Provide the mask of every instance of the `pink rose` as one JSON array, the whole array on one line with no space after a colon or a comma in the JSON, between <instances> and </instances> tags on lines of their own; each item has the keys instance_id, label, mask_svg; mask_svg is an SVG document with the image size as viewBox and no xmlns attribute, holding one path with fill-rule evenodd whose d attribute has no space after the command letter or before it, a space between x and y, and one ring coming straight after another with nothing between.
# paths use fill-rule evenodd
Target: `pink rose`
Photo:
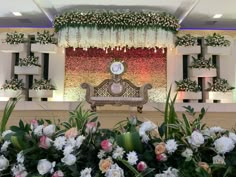
<instances>
[{"instance_id":1,"label":"pink rose","mask_svg":"<svg viewBox=\"0 0 236 177\"><path fill-rule=\"evenodd\" d=\"M60 170L57 170L59 171L54 172L52 176L53 177L64 177L64 173Z\"/></svg>"},{"instance_id":2,"label":"pink rose","mask_svg":"<svg viewBox=\"0 0 236 177\"><path fill-rule=\"evenodd\" d=\"M144 161L140 161L137 165L137 170L141 172L145 170L146 170L147 166L147 165Z\"/></svg>"},{"instance_id":3,"label":"pink rose","mask_svg":"<svg viewBox=\"0 0 236 177\"><path fill-rule=\"evenodd\" d=\"M97 127L96 122L88 122L86 125L86 132L89 133L94 133L96 131Z\"/></svg>"},{"instance_id":4,"label":"pink rose","mask_svg":"<svg viewBox=\"0 0 236 177\"><path fill-rule=\"evenodd\" d=\"M46 136L41 136L40 138L39 147L46 149L48 149L51 145L51 139Z\"/></svg>"},{"instance_id":5,"label":"pink rose","mask_svg":"<svg viewBox=\"0 0 236 177\"><path fill-rule=\"evenodd\" d=\"M161 154L156 155L156 159L159 161L166 161L167 159L167 158L166 154L163 153Z\"/></svg>"},{"instance_id":6,"label":"pink rose","mask_svg":"<svg viewBox=\"0 0 236 177\"><path fill-rule=\"evenodd\" d=\"M101 145L102 149L106 152L111 152L112 150L112 145L109 140L103 140L101 143Z\"/></svg>"},{"instance_id":7,"label":"pink rose","mask_svg":"<svg viewBox=\"0 0 236 177\"><path fill-rule=\"evenodd\" d=\"M65 132L65 137L68 138L75 138L78 134L77 128L73 127L74 128L71 128Z\"/></svg>"},{"instance_id":8,"label":"pink rose","mask_svg":"<svg viewBox=\"0 0 236 177\"><path fill-rule=\"evenodd\" d=\"M38 125L38 121L36 119L32 119L34 120L31 120L31 129L34 130Z\"/></svg>"}]
</instances>

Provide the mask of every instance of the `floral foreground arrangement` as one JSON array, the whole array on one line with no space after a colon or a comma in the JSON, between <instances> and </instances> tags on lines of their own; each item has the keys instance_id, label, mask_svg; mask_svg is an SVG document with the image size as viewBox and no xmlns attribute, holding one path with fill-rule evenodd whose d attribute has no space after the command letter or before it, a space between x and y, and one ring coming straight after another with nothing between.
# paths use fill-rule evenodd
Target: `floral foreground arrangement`
<instances>
[{"instance_id":1,"label":"floral foreground arrangement","mask_svg":"<svg viewBox=\"0 0 236 177\"><path fill-rule=\"evenodd\" d=\"M123 121L119 123L112 129L104 129L100 128L100 124L97 120L96 114L88 111L84 111L80 105L71 113L68 122L54 123L48 120L32 120L30 124L20 121L18 126L11 126L9 130L5 130L6 125L10 115L14 108L16 101L7 103L0 126L1 135L0 176L31 177L96 177L174 177L231 177L235 176L236 168L236 150L235 146L236 140L236 134L218 127L214 127L208 128L200 124L205 112L205 108L197 115L192 107L186 107L186 113L179 119L174 109L174 104L175 98L171 101L169 91L164 114L164 122L159 126L150 121L141 122L134 117Z\"/></svg>"}]
</instances>

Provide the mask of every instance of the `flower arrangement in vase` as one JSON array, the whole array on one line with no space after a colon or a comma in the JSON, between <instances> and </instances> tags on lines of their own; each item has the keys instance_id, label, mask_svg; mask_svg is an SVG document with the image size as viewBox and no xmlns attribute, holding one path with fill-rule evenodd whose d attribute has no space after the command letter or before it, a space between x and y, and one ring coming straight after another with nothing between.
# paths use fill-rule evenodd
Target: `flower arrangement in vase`
<instances>
[{"instance_id":1,"label":"flower arrangement in vase","mask_svg":"<svg viewBox=\"0 0 236 177\"><path fill-rule=\"evenodd\" d=\"M200 85L198 85L196 81L193 81L188 78L178 81L175 81L177 87L176 90L179 91L192 92L196 92L201 91L201 89Z\"/></svg>"},{"instance_id":2,"label":"flower arrangement in vase","mask_svg":"<svg viewBox=\"0 0 236 177\"><path fill-rule=\"evenodd\" d=\"M189 67L190 68L205 68L207 69L216 68L216 66L212 64L212 58L206 59L204 57L200 57L198 58L192 57L193 61Z\"/></svg>"},{"instance_id":3,"label":"flower arrangement in vase","mask_svg":"<svg viewBox=\"0 0 236 177\"><path fill-rule=\"evenodd\" d=\"M22 33L15 32L13 33L7 33L6 36L5 42L8 44L19 44L27 42L28 41L24 38L24 34Z\"/></svg>"},{"instance_id":4,"label":"flower arrangement in vase","mask_svg":"<svg viewBox=\"0 0 236 177\"><path fill-rule=\"evenodd\" d=\"M10 89L11 90L21 90L25 87L23 87L24 85L22 79L19 80L15 78L10 79L12 80L5 80L5 82L2 87L1 89L6 90Z\"/></svg>"},{"instance_id":5,"label":"flower arrangement in vase","mask_svg":"<svg viewBox=\"0 0 236 177\"><path fill-rule=\"evenodd\" d=\"M209 87L206 89L207 91L220 92L227 92L233 90L235 87L230 86L227 80L222 78L218 78L214 79L213 83L208 82Z\"/></svg>"},{"instance_id":6,"label":"flower arrangement in vase","mask_svg":"<svg viewBox=\"0 0 236 177\"><path fill-rule=\"evenodd\" d=\"M42 32L37 32L36 39L35 38L36 43L47 45L45 44L57 44L57 38L56 40L55 35L53 32L51 35L50 31L45 30L41 33Z\"/></svg>"},{"instance_id":7,"label":"flower arrangement in vase","mask_svg":"<svg viewBox=\"0 0 236 177\"><path fill-rule=\"evenodd\" d=\"M225 47L230 46L230 41L226 39L225 38L224 36L219 34L213 33L213 35L208 35L205 40L207 46L218 47L218 46Z\"/></svg>"},{"instance_id":8,"label":"flower arrangement in vase","mask_svg":"<svg viewBox=\"0 0 236 177\"><path fill-rule=\"evenodd\" d=\"M39 57L32 56L28 56L25 58L19 58L19 66L36 66L40 67L41 65L38 64Z\"/></svg>"},{"instance_id":9,"label":"flower arrangement in vase","mask_svg":"<svg viewBox=\"0 0 236 177\"><path fill-rule=\"evenodd\" d=\"M197 37L195 37L190 34L187 34L183 36L177 36L176 42L176 46L186 46L184 47L189 46L193 46L197 45Z\"/></svg>"},{"instance_id":10,"label":"flower arrangement in vase","mask_svg":"<svg viewBox=\"0 0 236 177\"><path fill-rule=\"evenodd\" d=\"M50 80L45 79L41 79L37 80L39 79L34 79L34 81L31 89L36 90L55 90L55 86L51 84L51 80L49 79Z\"/></svg>"}]
</instances>

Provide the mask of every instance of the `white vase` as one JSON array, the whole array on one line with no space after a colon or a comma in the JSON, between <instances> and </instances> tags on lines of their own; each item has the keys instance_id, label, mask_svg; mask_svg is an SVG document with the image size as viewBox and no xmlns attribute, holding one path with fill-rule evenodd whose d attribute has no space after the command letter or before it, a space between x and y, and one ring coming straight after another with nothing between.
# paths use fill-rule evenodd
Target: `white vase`
<instances>
[{"instance_id":1,"label":"white vase","mask_svg":"<svg viewBox=\"0 0 236 177\"><path fill-rule=\"evenodd\" d=\"M17 53L27 51L28 47L28 44L27 43L13 44L1 43L0 45L0 49L2 52L11 53Z\"/></svg>"},{"instance_id":2,"label":"white vase","mask_svg":"<svg viewBox=\"0 0 236 177\"><path fill-rule=\"evenodd\" d=\"M24 90L19 90L7 89L5 90L0 90L0 97L3 97L14 98L20 95L24 94Z\"/></svg>"},{"instance_id":3,"label":"white vase","mask_svg":"<svg viewBox=\"0 0 236 177\"><path fill-rule=\"evenodd\" d=\"M41 68L37 66L15 66L14 69L14 73L20 75L37 75L41 74Z\"/></svg>"},{"instance_id":4,"label":"white vase","mask_svg":"<svg viewBox=\"0 0 236 177\"><path fill-rule=\"evenodd\" d=\"M232 91L226 92L218 92L208 91L210 92L206 92L206 99L213 100L232 100L233 98L233 93Z\"/></svg>"},{"instance_id":5,"label":"white vase","mask_svg":"<svg viewBox=\"0 0 236 177\"><path fill-rule=\"evenodd\" d=\"M211 69L203 68L189 68L188 71L189 76L192 77L216 77L217 75L216 68L209 68Z\"/></svg>"},{"instance_id":6,"label":"white vase","mask_svg":"<svg viewBox=\"0 0 236 177\"><path fill-rule=\"evenodd\" d=\"M219 55L230 55L231 53L231 48L230 46L226 47L218 47L206 46L205 51L206 54Z\"/></svg>"},{"instance_id":7,"label":"white vase","mask_svg":"<svg viewBox=\"0 0 236 177\"><path fill-rule=\"evenodd\" d=\"M53 90L34 90L30 89L29 92L29 97L34 98L46 98L53 97Z\"/></svg>"},{"instance_id":8,"label":"white vase","mask_svg":"<svg viewBox=\"0 0 236 177\"><path fill-rule=\"evenodd\" d=\"M177 98L175 99L182 100L186 99L193 100L198 100L202 99L202 92L198 91L200 92L194 92L182 91L178 91L177 94Z\"/></svg>"},{"instance_id":9,"label":"white vase","mask_svg":"<svg viewBox=\"0 0 236 177\"><path fill-rule=\"evenodd\" d=\"M31 50L32 52L45 53L56 53L57 51L57 46L54 44L31 44Z\"/></svg>"},{"instance_id":10,"label":"white vase","mask_svg":"<svg viewBox=\"0 0 236 177\"><path fill-rule=\"evenodd\" d=\"M185 46L187 47L183 46L177 46L176 49L176 54L179 55L186 55L197 54L201 53L201 49L200 46Z\"/></svg>"}]
</instances>

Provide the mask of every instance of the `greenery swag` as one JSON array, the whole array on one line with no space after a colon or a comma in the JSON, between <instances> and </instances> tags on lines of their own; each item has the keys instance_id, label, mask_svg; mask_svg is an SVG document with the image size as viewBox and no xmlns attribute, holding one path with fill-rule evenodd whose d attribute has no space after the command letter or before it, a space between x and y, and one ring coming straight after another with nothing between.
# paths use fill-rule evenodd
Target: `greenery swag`
<instances>
[{"instance_id":1,"label":"greenery swag","mask_svg":"<svg viewBox=\"0 0 236 177\"><path fill-rule=\"evenodd\" d=\"M25 58L19 58L19 66L40 66L38 67L42 66L38 64L39 57L32 56L28 56Z\"/></svg>"},{"instance_id":2,"label":"greenery swag","mask_svg":"<svg viewBox=\"0 0 236 177\"><path fill-rule=\"evenodd\" d=\"M67 12L63 14L56 17L54 21L54 27L56 31L58 31L66 27L80 27L103 28L125 29L142 28L161 28L168 31L177 32L178 28L180 27L178 21L175 17L171 15L166 13L146 12L119 12L109 11L93 12L76 11L72 12Z\"/></svg>"},{"instance_id":3,"label":"greenery swag","mask_svg":"<svg viewBox=\"0 0 236 177\"><path fill-rule=\"evenodd\" d=\"M212 61L211 60L213 59L209 58L208 60L203 57L199 57L199 58L192 57L193 59L193 61L189 67L192 68L200 68L198 69L203 68L208 68L206 69L216 68L216 66L212 64Z\"/></svg>"},{"instance_id":4,"label":"greenery swag","mask_svg":"<svg viewBox=\"0 0 236 177\"><path fill-rule=\"evenodd\" d=\"M178 81L175 81L176 85L177 85L177 89L175 90L179 91L182 91L195 92L201 91L201 87L198 85L196 81L193 81L188 78Z\"/></svg>"},{"instance_id":5,"label":"greenery swag","mask_svg":"<svg viewBox=\"0 0 236 177\"><path fill-rule=\"evenodd\" d=\"M223 46L225 47L230 46L230 41L225 39L226 38L222 35L214 33L213 35L208 35L205 40L206 41L206 45L209 46L217 47L218 46Z\"/></svg>"},{"instance_id":6,"label":"greenery swag","mask_svg":"<svg viewBox=\"0 0 236 177\"><path fill-rule=\"evenodd\" d=\"M24 85L23 82L23 80L21 79L19 80L15 78L10 79L12 80L5 80L5 82L2 87L1 89L8 90L6 89L18 90L22 90Z\"/></svg>"},{"instance_id":7,"label":"greenery swag","mask_svg":"<svg viewBox=\"0 0 236 177\"><path fill-rule=\"evenodd\" d=\"M179 37L181 36L177 36L176 42L176 46L186 46L184 47L188 46L192 46L197 45L197 37L195 37L190 34L186 34L186 35Z\"/></svg>"},{"instance_id":8,"label":"greenery swag","mask_svg":"<svg viewBox=\"0 0 236 177\"><path fill-rule=\"evenodd\" d=\"M36 80L38 79L34 79L34 84L33 82L32 89L35 90L55 90L55 86L51 84L51 80L42 79Z\"/></svg>"},{"instance_id":9,"label":"greenery swag","mask_svg":"<svg viewBox=\"0 0 236 177\"><path fill-rule=\"evenodd\" d=\"M208 81L209 88L205 89L208 91L219 92L226 92L234 89L235 87L230 86L227 80L222 78L216 78L213 82L213 84L209 82Z\"/></svg>"}]
</instances>

